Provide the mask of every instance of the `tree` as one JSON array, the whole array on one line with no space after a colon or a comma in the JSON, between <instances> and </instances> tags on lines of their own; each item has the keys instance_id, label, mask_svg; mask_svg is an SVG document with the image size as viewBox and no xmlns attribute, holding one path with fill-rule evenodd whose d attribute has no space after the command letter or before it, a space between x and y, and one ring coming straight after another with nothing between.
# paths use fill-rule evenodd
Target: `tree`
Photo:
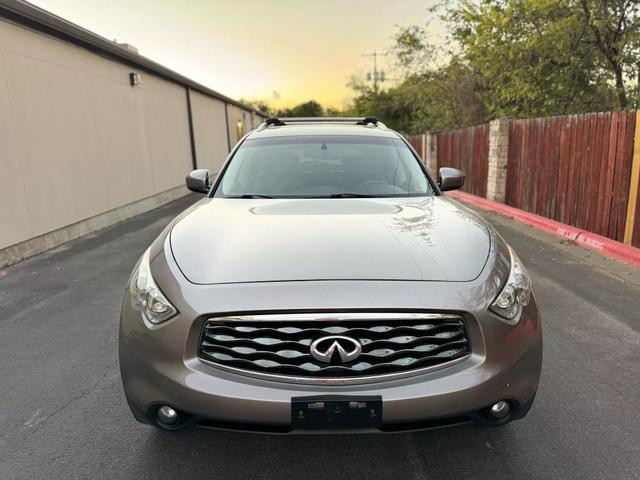
<instances>
[{"instance_id":1,"label":"tree","mask_svg":"<svg viewBox=\"0 0 640 480\"><path fill-rule=\"evenodd\" d=\"M416 105L413 98L408 94L407 89L401 86L384 90L376 90L360 79L353 76L349 84L356 94L350 107L341 113L346 116L372 116L378 118L391 128L405 132L411 131L412 120L414 117Z\"/></svg>"},{"instance_id":2,"label":"tree","mask_svg":"<svg viewBox=\"0 0 640 480\"><path fill-rule=\"evenodd\" d=\"M299 104L291 108L279 110L277 113L277 117L321 117L325 115L324 109L316 100L311 100L306 102Z\"/></svg>"},{"instance_id":3,"label":"tree","mask_svg":"<svg viewBox=\"0 0 640 480\"><path fill-rule=\"evenodd\" d=\"M491 116L536 116L628 108L628 96L634 89L631 84L637 77L640 55L638 39L639 18L637 0L483 0L476 2L467 0L448 10L446 17L452 28L453 36L459 43L462 55L480 76L481 96Z\"/></svg>"},{"instance_id":4,"label":"tree","mask_svg":"<svg viewBox=\"0 0 640 480\"><path fill-rule=\"evenodd\" d=\"M357 92L352 105L344 114L356 116L374 116L380 119L391 128L407 134L452 129L486 122L486 111L483 104L476 95L477 86L475 76L463 62L455 59L442 68L422 73L409 75L396 86L376 92L365 84L356 80L349 85Z\"/></svg>"},{"instance_id":5,"label":"tree","mask_svg":"<svg viewBox=\"0 0 640 480\"><path fill-rule=\"evenodd\" d=\"M396 62L404 78L400 88L406 91L414 101L413 119L410 132L452 129L482 123L487 120L487 111L481 97L481 87L479 75L462 56L431 43L426 29L418 26L410 26L399 30L395 37L395 44L393 50L396 56ZM441 61L443 54L448 55L445 62Z\"/></svg>"},{"instance_id":6,"label":"tree","mask_svg":"<svg viewBox=\"0 0 640 480\"><path fill-rule=\"evenodd\" d=\"M273 110L271 106L266 101L262 100L255 100L240 98L240 102L257 110L258 111L271 116Z\"/></svg>"},{"instance_id":7,"label":"tree","mask_svg":"<svg viewBox=\"0 0 640 480\"><path fill-rule=\"evenodd\" d=\"M628 105L628 89L624 78L637 79L640 84L639 68L640 30L639 6L637 0L612 0L606 1L580 0L580 5L582 9L582 23L589 28L592 34L592 41L606 62L606 66L613 74L615 81L615 87L619 105L621 109L626 109ZM636 83L636 97L638 87Z\"/></svg>"},{"instance_id":8,"label":"tree","mask_svg":"<svg viewBox=\"0 0 640 480\"><path fill-rule=\"evenodd\" d=\"M428 71L420 75L408 77L405 83L414 84L414 97L417 104L411 132L447 130L485 123L488 119L488 114L480 95L481 89L477 73L460 57L453 56L447 64L439 68Z\"/></svg>"},{"instance_id":9,"label":"tree","mask_svg":"<svg viewBox=\"0 0 640 480\"><path fill-rule=\"evenodd\" d=\"M395 128L407 133L464 127L499 117L529 117L609 110L622 110L640 106L640 0L470 0L444 1L440 6L430 9L430 13L440 14L449 27L449 36L437 46L430 41L428 26L410 26L400 29L396 35L394 51L399 73L403 79L399 84L385 91L375 92L357 85L353 109L357 114L376 114Z\"/></svg>"},{"instance_id":10,"label":"tree","mask_svg":"<svg viewBox=\"0 0 640 480\"><path fill-rule=\"evenodd\" d=\"M479 86L477 74L461 56L453 55L441 66L436 61L437 55L442 49L431 44L428 40L428 34L425 28L417 26L409 26L399 30L395 37L395 44L392 51L395 55L397 67L396 75L400 75L403 79L399 84L386 90L376 92L358 79L352 79L350 86L357 93L350 113L358 115L373 115L381 119L390 127L407 134L452 129L482 123L487 120L487 111L478 94Z\"/></svg>"}]
</instances>

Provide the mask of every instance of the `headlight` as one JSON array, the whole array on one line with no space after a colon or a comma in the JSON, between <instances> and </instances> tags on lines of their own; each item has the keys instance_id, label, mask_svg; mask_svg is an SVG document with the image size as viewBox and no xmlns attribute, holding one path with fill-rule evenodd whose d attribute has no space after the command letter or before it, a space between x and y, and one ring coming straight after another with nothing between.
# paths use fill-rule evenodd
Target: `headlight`
<instances>
[{"instance_id":1,"label":"headlight","mask_svg":"<svg viewBox=\"0 0 640 480\"><path fill-rule=\"evenodd\" d=\"M166 298L155 283L152 277L149 264L149 249L143 255L137 268L133 273L130 282L130 292L133 308L142 312L148 321L153 324L158 324L167 320L177 314L177 310Z\"/></svg>"},{"instance_id":2,"label":"headlight","mask_svg":"<svg viewBox=\"0 0 640 480\"><path fill-rule=\"evenodd\" d=\"M509 277L505 285L500 293L491 305L490 309L505 320L509 324L514 325L518 323L523 307L529 303L532 290L532 286L527 272L520 260L511 247L508 247L511 261Z\"/></svg>"}]
</instances>

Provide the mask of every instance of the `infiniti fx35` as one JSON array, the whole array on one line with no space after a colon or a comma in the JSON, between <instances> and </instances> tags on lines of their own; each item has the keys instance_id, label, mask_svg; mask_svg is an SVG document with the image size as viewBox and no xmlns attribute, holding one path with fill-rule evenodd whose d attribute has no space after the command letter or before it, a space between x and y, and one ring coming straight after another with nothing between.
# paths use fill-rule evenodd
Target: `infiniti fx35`
<instances>
[{"instance_id":1,"label":"infiniti fx35","mask_svg":"<svg viewBox=\"0 0 640 480\"><path fill-rule=\"evenodd\" d=\"M121 373L126 397L136 420L171 431L194 425L213 428L276 433L393 432L445 426L471 421L488 426L500 426L526 415L537 391L542 357L541 324L529 277L517 254L483 218L441 193L464 185L464 173L452 168L441 168L434 179L405 139L371 117L326 119L269 119L238 142L212 184L208 170L196 170L187 176L187 187L207 195L173 220L142 255L131 276L122 305L119 348Z\"/></svg>"}]
</instances>

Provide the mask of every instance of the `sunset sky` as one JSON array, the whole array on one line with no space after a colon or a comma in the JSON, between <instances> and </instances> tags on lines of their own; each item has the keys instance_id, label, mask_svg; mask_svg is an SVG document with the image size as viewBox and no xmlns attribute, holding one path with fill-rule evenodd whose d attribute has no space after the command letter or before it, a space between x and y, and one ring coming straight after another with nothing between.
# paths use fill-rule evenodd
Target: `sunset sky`
<instances>
[{"instance_id":1,"label":"sunset sky","mask_svg":"<svg viewBox=\"0 0 640 480\"><path fill-rule=\"evenodd\" d=\"M371 67L371 60L361 54L375 50L383 51L390 46L398 25L423 24L429 15L427 9L435 0L237 0L31 0L34 4L107 38L132 44L138 48L140 53L199 82L233 98L263 99L279 108L315 98L325 106L342 107L352 94L346 84L352 74L364 75ZM431 24L435 36L439 34L442 26L436 21Z\"/></svg>"}]
</instances>

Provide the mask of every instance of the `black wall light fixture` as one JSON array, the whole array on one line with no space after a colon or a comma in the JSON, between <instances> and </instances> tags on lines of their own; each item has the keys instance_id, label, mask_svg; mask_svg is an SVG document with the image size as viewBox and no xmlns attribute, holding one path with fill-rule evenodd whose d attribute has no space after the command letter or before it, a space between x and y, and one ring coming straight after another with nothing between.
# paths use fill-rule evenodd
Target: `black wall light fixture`
<instances>
[{"instance_id":1,"label":"black wall light fixture","mask_svg":"<svg viewBox=\"0 0 640 480\"><path fill-rule=\"evenodd\" d=\"M141 82L141 77L140 73L132 72L129 75L130 84L132 87L140 84Z\"/></svg>"}]
</instances>

